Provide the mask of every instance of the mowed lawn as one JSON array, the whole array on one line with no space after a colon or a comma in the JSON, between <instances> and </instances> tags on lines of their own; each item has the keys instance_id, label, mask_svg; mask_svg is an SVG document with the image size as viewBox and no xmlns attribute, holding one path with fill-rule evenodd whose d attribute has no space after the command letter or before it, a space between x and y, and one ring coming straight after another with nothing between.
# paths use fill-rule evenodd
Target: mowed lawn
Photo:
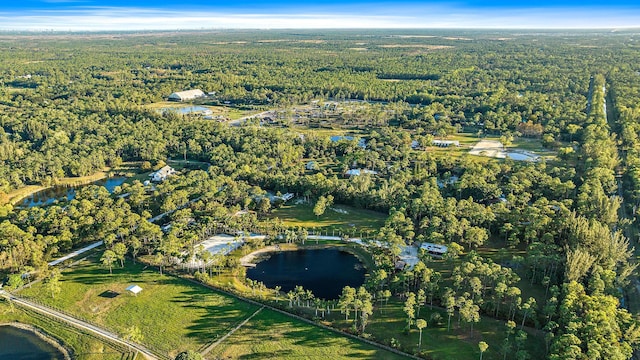
<instances>
[{"instance_id":1,"label":"mowed lawn","mask_svg":"<svg viewBox=\"0 0 640 360\"><path fill-rule=\"evenodd\" d=\"M207 359L322 359L326 360L341 359L403 359L405 358L388 351L377 349L370 345L341 336L332 332L291 318L271 310L264 309L227 339L207 354Z\"/></svg>"},{"instance_id":2,"label":"mowed lawn","mask_svg":"<svg viewBox=\"0 0 640 360\"><path fill-rule=\"evenodd\" d=\"M218 337L223 335L254 312L257 307L184 280L166 275L160 276L156 270L130 261L126 262L124 268L114 267L112 276L109 270L101 266L94 259L77 264L73 269L63 272L61 283L61 292L54 299L42 283L22 291L21 295L31 297L121 334L126 334L126 329L132 326L139 327L144 337L142 343L163 353L174 356L181 350L199 350ZM133 284L139 285L144 290L135 297L124 289ZM119 294L112 298L113 293Z\"/></svg>"},{"instance_id":3,"label":"mowed lawn","mask_svg":"<svg viewBox=\"0 0 640 360\"><path fill-rule=\"evenodd\" d=\"M451 329L447 332L447 313L442 309L430 309L428 304L421 307L420 315L416 317L427 320L427 327L423 329L421 350L429 359L438 360L458 359L463 360L473 360L479 358L478 341L484 341L490 345L483 357L484 360L503 360L502 346L506 335L506 322L483 316L480 322L475 324L471 333L469 324L464 322L458 323L458 313L451 318ZM371 333L375 338L386 339L396 338L402 350L411 353L418 351L419 331L414 324L407 335L403 330L406 325L406 316L403 310L404 302L394 298L386 304L376 304L367 332ZM541 359L545 357L544 351L545 349L544 340L541 332L530 328L525 328L528 338L525 349L530 353L532 359ZM346 327L351 323L344 322L344 314L341 319L335 322L337 326ZM432 319L432 313L438 313L440 316L438 320ZM516 348L514 344L511 354L508 358L513 358ZM513 335L510 340L513 346Z\"/></svg>"},{"instance_id":4,"label":"mowed lawn","mask_svg":"<svg viewBox=\"0 0 640 360\"><path fill-rule=\"evenodd\" d=\"M304 227L309 230L314 229L321 232L325 235L337 235L339 231L352 235L352 231L356 231L355 236L360 236L360 231L367 232L376 232L383 226L388 214L374 211L354 208L346 205L334 205L326 209L325 213L318 217L313 212L313 205L303 204L287 205L273 211L271 216L280 218L286 226L297 227L297 226Z\"/></svg>"}]
</instances>

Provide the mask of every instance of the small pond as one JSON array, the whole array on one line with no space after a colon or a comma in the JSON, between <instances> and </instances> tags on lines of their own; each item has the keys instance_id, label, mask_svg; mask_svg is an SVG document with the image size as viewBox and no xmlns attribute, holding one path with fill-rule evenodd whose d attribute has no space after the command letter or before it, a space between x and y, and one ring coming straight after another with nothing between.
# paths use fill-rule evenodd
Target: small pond
<instances>
[{"instance_id":1,"label":"small pond","mask_svg":"<svg viewBox=\"0 0 640 360\"><path fill-rule=\"evenodd\" d=\"M308 249L310 250L287 251L272 253L270 257L258 263L256 267L247 269L247 278L263 282L267 287L272 288L280 285L284 293L294 289L298 285L313 292L316 297L327 299L337 299L345 286L358 287L364 283L365 269L357 257L349 253L335 249Z\"/></svg>"},{"instance_id":2,"label":"small pond","mask_svg":"<svg viewBox=\"0 0 640 360\"><path fill-rule=\"evenodd\" d=\"M104 186L111 194L115 189L116 187L122 185L127 178L125 177L113 177L96 181L92 183L73 187L59 186L55 186L35 193L27 197L20 202L17 206L24 208L38 206L49 205L60 199L71 200L75 198L75 189L85 186L92 185L99 185Z\"/></svg>"},{"instance_id":3,"label":"small pond","mask_svg":"<svg viewBox=\"0 0 640 360\"><path fill-rule=\"evenodd\" d=\"M205 107L199 106L187 106L189 107L173 108L164 108L161 110L166 111L174 111L180 114L187 115L185 114L200 113L207 113L211 112L211 110Z\"/></svg>"},{"instance_id":4,"label":"small pond","mask_svg":"<svg viewBox=\"0 0 640 360\"><path fill-rule=\"evenodd\" d=\"M535 155L530 153L520 152L509 151L505 156L513 160L520 161L537 161L538 157Z\"/></svg>"},{"instance_id":5,"label":"small pond","mask_svg":"<svg viewBox=\"0 0 640 360\"><path fill-rule=\"evenodd\" d=\"M60 351L50 344L43 340L32 332L11 326L0 326L0 359L25 360L41 359L52 360L63 360L64 356Z\"/></svg>"}]
</instances>

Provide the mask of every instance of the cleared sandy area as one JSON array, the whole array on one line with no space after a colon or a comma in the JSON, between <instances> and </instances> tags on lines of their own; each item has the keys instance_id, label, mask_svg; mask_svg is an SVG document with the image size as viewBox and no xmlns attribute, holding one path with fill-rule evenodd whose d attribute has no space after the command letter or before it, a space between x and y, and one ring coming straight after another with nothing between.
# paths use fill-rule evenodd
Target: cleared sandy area
<instances>
[{"instance_id":1,"label":"cleared sandy area","mask_svg":"<svg viewBox=\"0 0 640 360\"><path fill-rule=\"evenodd\" d=\"M241 265L245 267L255 267L254 260L259 257L263 254L268 253L279 251L280 249L278 245L271 245L257 250L249 254L244 256L239 260Z\"/></svg>"},{"instance_id":2,"label":"cleared sandy area","mask_svg":"<svg viewBox=\"0 0 640 360\"><path fill-rule=\"evenodd\" d=\"M503 145L500 141L490 140L481 140L471 149L469 153L473 155L485 156L497 158L506 158L506 153L503 149Z\"/></svg>"},{"instance_id":3,"label":"cleared sandy area","mask_svg":"<svg viewBox=\"0 0 640 360\"><path fill-rule=\"evenodd\" d=\"M253 235L237 237L225 234L220 234L211 237L196 246L196 248L203 246L205 250L209 252L213 255L221 253L226 255L242 246L247 238L258 239L265 239L264 235ZM201 260L193 259L184 265L191 268L202 267L203 264Z\"/></svg>"},{"instance_id":4,"label":"cleared sandy area","mask_svg":"<svg viewBox=\"0 0 640 360\"><path fill-rule=\"evenodd\" d=\"M510 149L505 152L503 145L500 141L490 140L481 140L468 152L472 155L484 156L503 159L507 158L518 161L538 161L541 157L529 151L516 149Z\"/></svg>"}]
</instances>

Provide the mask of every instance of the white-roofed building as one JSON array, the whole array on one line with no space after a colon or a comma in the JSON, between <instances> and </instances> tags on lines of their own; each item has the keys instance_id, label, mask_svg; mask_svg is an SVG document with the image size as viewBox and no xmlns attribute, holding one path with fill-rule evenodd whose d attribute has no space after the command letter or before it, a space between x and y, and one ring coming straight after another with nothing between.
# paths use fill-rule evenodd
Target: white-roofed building
<instances>
[{"instance_id":1,"label":"white-roofed building","mask_svg":"<svg viewBox=\"0 0 640 360\"><path fill-rule=\"evenodd\" d=\"M175 169L167 165L166 165L157 171L150 174L151 180L155 182L161 182L165 180L166 180L166 178L175 173Z\"/></svg>"},{"instance_id":2,"label":"white-roofed building","mask_svg":"<svg viewBox=\"0 0 640 360\"><path fill-rule=\"evenodd\" d=\"M363 174L377 175L379 173L378 172L374 170L364 169L350 169L345 172L345 176L351 177L354 176L359 176Z\"/></svg>"},{"instance_id":3,"label":"white-roofed building","mask_svg":"<svg viewBox=\"0 0 640 360\"><path fill-rule=\"evenodd\" d=\"M136 295L143 290L142 288L137 285L131 285L125 289L130 292L134 295Z\"/></svg>"},{"instance_id":4,"label":"white-roofed building","mask_svg":"<svg viewBox=\"0 0 640 360\"><path fill-rule=\"evenodd\" d=\"M455 140L433 140L432 143L432 145L440 147L460 146L460 145L459 141Z\"/></svg>"},{"instance_id":5,"label":"white-roofed building","mask_svg":"<svg viewBox=\"0 0 640 360\"><path fill-rule=\"evenodd\" d=\"M195 90L188 90L179 92L175 92L169 95L168 98L169 101L186 101L193 100L199 98L205 97L206 96L204 92L202 90L198 89L193 89Z\"/></svg>"},{"instance_id":6,"label":"white-roofed building","mask_svg":"<svg viewBox=\"0 0 640 360\"><path fill-rule=\"evenodd\" d=\"M448 250L447 246L443 245L436 244L430 243L422 243L421 245L421 249L425 250L425 252L433 256L442 257Z\"/></svg>"}]
</instances>

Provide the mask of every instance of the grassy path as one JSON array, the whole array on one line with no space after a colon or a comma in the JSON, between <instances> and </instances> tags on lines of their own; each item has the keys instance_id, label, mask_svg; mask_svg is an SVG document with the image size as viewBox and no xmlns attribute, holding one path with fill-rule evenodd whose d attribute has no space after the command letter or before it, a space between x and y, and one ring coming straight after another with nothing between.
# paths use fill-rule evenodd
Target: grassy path
<instances>
[{"instance_id":1,"label":"grassy path","mask_svg":"<svg viewBox=\"0 0 640 360\"><path fill-rule=\"evenodd\" d=\"M262 306L251 315L231 330L226 334L209 346L203 351L202 350L201 355L205 356L208 353L215 347L225 340L248 322L260 312L264 309L264 306Z\"/></svg>"},{"instance_id":2,"label":"grassy path","mask_svg":"<svg viewBox=\"0 0 640 360\"><path fill-rule=\"evenodd\" d=\"M419 357L398 350L377 342L357 336L309 319L245 297L205 284L203 284L193 279L186 278L188 281L230 296L244 302L265 308L270 313L265 315L271 319L280 317L278 324L285 322L294 322L303 323L296 325L299 327L303 325L310 326L313 332L320 330L327 334L332 334L353 340L360 343L369 345L384 352L382 355L384 359L406 358L410 358L419 360ZM270 331L276 331L272 324L259 332L269 334ZM314 334L315 342L319 341L319 334ZM271 337L263 341L273 342L273 338ZM237 353L233 357L239 357ZM281 342L278 339L274 342ZM253 337L258 336L255 333Z\"/></svg>"}]
</instances>

